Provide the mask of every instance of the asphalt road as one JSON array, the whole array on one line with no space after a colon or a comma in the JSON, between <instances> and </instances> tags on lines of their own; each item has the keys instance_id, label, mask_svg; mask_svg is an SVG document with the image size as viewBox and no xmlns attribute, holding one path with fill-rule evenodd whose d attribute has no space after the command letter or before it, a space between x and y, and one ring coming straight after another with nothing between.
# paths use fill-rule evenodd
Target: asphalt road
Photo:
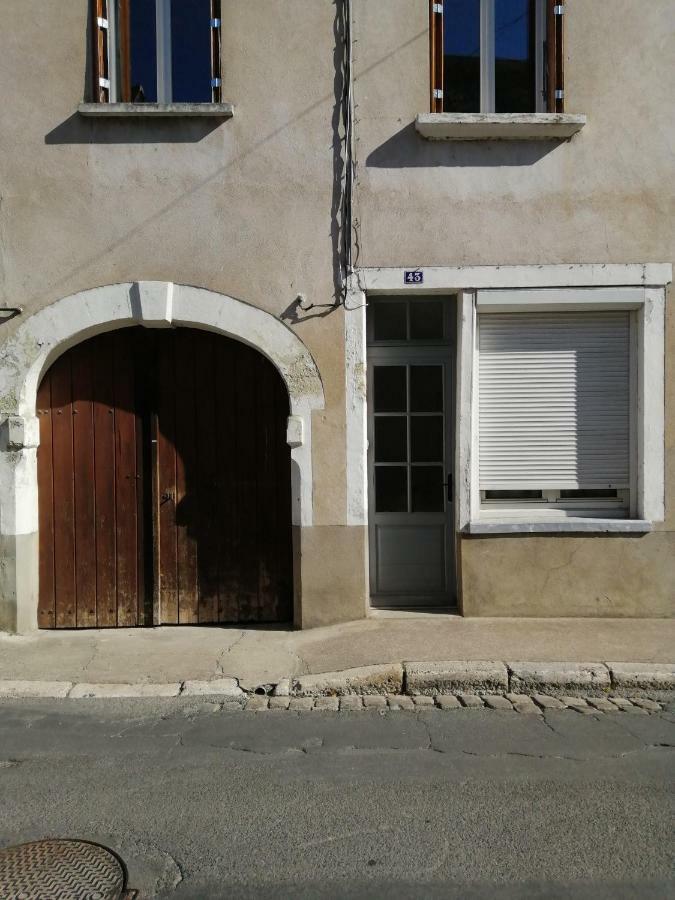
<instances>
[{"instance_id":1,"label":"asphalt road","mask_svg":"<svg viewBox=\"0 0 675 900\"><path fill-rule=\"evenodd\" d=\"M544 719L486 710L333 713L235 712L179 699L159 701L7 701L0 704L0 847L44 837L78 837L102 843L119 853L129 868L129 884L144 897L209 898L567 898L663 898L675 896L672 825L675 709L651 716L616 714L584 716L571 711L549 712Z\"/></svg>"}]
</instances>

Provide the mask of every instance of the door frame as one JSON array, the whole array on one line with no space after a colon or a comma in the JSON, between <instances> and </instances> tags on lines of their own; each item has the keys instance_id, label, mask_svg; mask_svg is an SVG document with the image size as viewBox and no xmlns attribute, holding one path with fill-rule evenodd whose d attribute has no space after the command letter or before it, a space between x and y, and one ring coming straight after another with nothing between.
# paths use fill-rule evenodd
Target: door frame
<instances>
[{"instance_id":1,"label":"door frame","mask_svg":"<svg viewBox=\"0 0 675 900\"><path fill-rule=\"evenodd\" d=\"M288 326L268 312L229 296L209 290L166 282L140 282L115 284L84 291L63 298L25 318L3 345L0 357L0 396L3 400L3 441L0 447L0 506L2 510L0 549L13 564L0 571L0 630L27 633L38 629L39 547L37 465L36 457L39 440L39 422L36 415L36 392L44 374L56 359L74 345L103 332L134 325L155 328L181 326L207 330L239 340L262 353L276 366L287 388L290 404L287 438L291 453L292 516L294 559L297 567L294 577L294 624L303 625L302 593L303 567L300 549L302 531L313 525L312 412L326 408L323 386L317 365L307 347Z\"/></svg>"},{"instance_id":2,"label":"door frame","mask_svg":"<svg viewBox=\"0 0 675 900\"><path fill-rule=\"evenodd\" d=\"M380 609L430 609L456 611L458 604L457 544L455 527L456 515L456 476L455 469L456 369L457 363L455 298L451 296L440 297L444 304L443 315L445 338L441 341L398 341L376 344L371 341L371 325L366 316L365 329L366 333L365 352L367 377L366 382L365 426L366 430L366 492L368 507L367 527L369 596L371 608ZM446 536L444 550L445 577L449 602L420 604L429 595L411 593L391 594L387 604L387 592L376 595L374 569L376 557L375 536L374 433L373 384L373 366L379 363L387 365L444 364L443 386L445 427L444 432L444 481L450 480L452 486L451 499L445 496L445 520ZM379 300L401 300L399 295L380 295ZM431 299L426 295L420 294L419 299ZM392 520L402 514L392 513ZM411 515L423 516L428 514L419 513ZM416 295L411 296L412 303Z\"/></svg>"}]
</instances>

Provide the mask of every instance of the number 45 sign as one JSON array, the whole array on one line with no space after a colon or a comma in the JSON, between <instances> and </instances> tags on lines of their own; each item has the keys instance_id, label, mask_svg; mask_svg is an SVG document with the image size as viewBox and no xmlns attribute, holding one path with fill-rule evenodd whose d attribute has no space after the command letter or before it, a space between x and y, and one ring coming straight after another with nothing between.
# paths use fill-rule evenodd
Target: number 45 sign
<instances>
[{"instance_id":1,"label":"number 45 sign","mask_svg":"<svg viewBox=\"0 0 675 900\"><path fill-rule=\"evenodd\" d=\"M404 272L404 284L422 284L424 281L424 274L422 270L412 270Z\"/></svg>"}]
</instances>

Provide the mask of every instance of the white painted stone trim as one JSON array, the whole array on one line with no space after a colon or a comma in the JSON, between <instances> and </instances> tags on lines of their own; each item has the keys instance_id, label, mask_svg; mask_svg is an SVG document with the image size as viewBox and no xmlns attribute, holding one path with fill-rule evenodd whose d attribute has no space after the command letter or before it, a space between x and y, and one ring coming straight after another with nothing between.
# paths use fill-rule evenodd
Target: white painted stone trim
<instances>
[{"instance_id":1,"label":"white painted stone trim","mask_svg":"<svg viewBox=\"0 0 675 900\"><path fill-rule=\"evenodd\" d=\"M269 313L234 298L204 289L164 282L131 282L96 288L63 298L25 319L0 349L0 536L34 535L38 532L37 449L39 433L36 416L36 395L41 378L57 357L76 344L103 332L134 325L149 327L196 327L242 341L267 357L279 371L288 389L291 415L300 421L302 440L291 447L292 517L294 526L311 526L313 520L312 411L324 408L324 392L318 369L308 349L293 331ZM38 602L32 591L24 598L17 574L17 614L23 624L33 618ZM23 581L37 585L37 552L31 562L35 577Z\"/></svg>"},{"instance_id":2,"label":"white painted stone trim","mask_svg":"<svg viewBox=\"0 0 675 900\"><path fill-rule=\"evenodd\" d=\"M367 386L366 313L367 298L357 281L353 281L348 292L345 305L346 413L346 469L347 491L347 525L366 525L368 513L367 464Z\"/></svg>"},{"instance_id":3,"label":"white painted stone trim","mask_svg":"<svg viewBox=\"0 0 675 900\"><path fill-rule=\"evenodd\" d=\"M365 306L368 294L458 294L456 453L456 523L461 532L480 519L480 499L478 487L477 416L478 392L476 338L477 297L484 303L491 297L512 304L521 296L532 309L535 302L529 290L546 293L545 308L609 309L611 295L620 307L638 310L638 367L640 371L638 405L638 462L636 530L645 529L648 524L663 521L665 513L665 370L664 366L665 288L672 280L672 264L588 264L511 266L389 267L359 268L352 278L345 317L347 433L348 524L367 524L367 411L365 391L358 388L357 373L366 371ZM405 285L404 271L418 268L425 272L423 285ZM562 521L558 530L555 522L545 522L547 531L569 531L569 524ZM610 527L603 523L598 531L616 530L621 520L613 520ZM496 292L510 292L497 298ZM497 525L492 519L492 533ZM626 288L621 291L605 289Z\"/></svg>"},{"instance_id":4,"label":"white painted stone trim","mask_svg":"<svg viewBox=\"0 0 675 900\"><path fill-rule=\"evenodd\" d=\"M586 115L576 114L546 113L483 113L422 113L417 115L415 122L415 129L421 137L431 141L521 140L565 140L570 138L581 130L587 123Z\"/></svg>"},{"instance_id":5,"label":"white painted stone trim","mask_svg":"<svg viewBox=\"0 0 675 900\"><path fill-rule=\"evenodd\" d=\"M382 267L363 268L358 270L357 275L360 288L368 293L402 294L409 293L444 294L471 289L545 288L634 286L632 287L662 287L672 282L672 264L571 264L539 265L426 267L413 260L410 265L390 268ZM424 284L408 285L404 284L404 272L413 269L420 269L424 275Z\"/></svg>"}]
</instances>

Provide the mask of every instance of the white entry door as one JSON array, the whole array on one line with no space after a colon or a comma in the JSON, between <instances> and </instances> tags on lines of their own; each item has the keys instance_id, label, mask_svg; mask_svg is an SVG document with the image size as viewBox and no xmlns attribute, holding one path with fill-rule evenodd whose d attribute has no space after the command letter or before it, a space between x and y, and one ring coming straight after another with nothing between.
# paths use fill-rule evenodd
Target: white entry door
<instances>
[{"instance_id":1,"label":"white entry door","mask_svg":"<svg viewBox=\"0 0 675 900\"><path fill-rule=\"evenodd\" d=\"M449 607L455 605L454 547L452 461L453 381L454 353L452 303L446 298L410 297L369 300L368 325L368 395L370 583L372 605L379 607Z\"/></svg>"}]
</instances>

